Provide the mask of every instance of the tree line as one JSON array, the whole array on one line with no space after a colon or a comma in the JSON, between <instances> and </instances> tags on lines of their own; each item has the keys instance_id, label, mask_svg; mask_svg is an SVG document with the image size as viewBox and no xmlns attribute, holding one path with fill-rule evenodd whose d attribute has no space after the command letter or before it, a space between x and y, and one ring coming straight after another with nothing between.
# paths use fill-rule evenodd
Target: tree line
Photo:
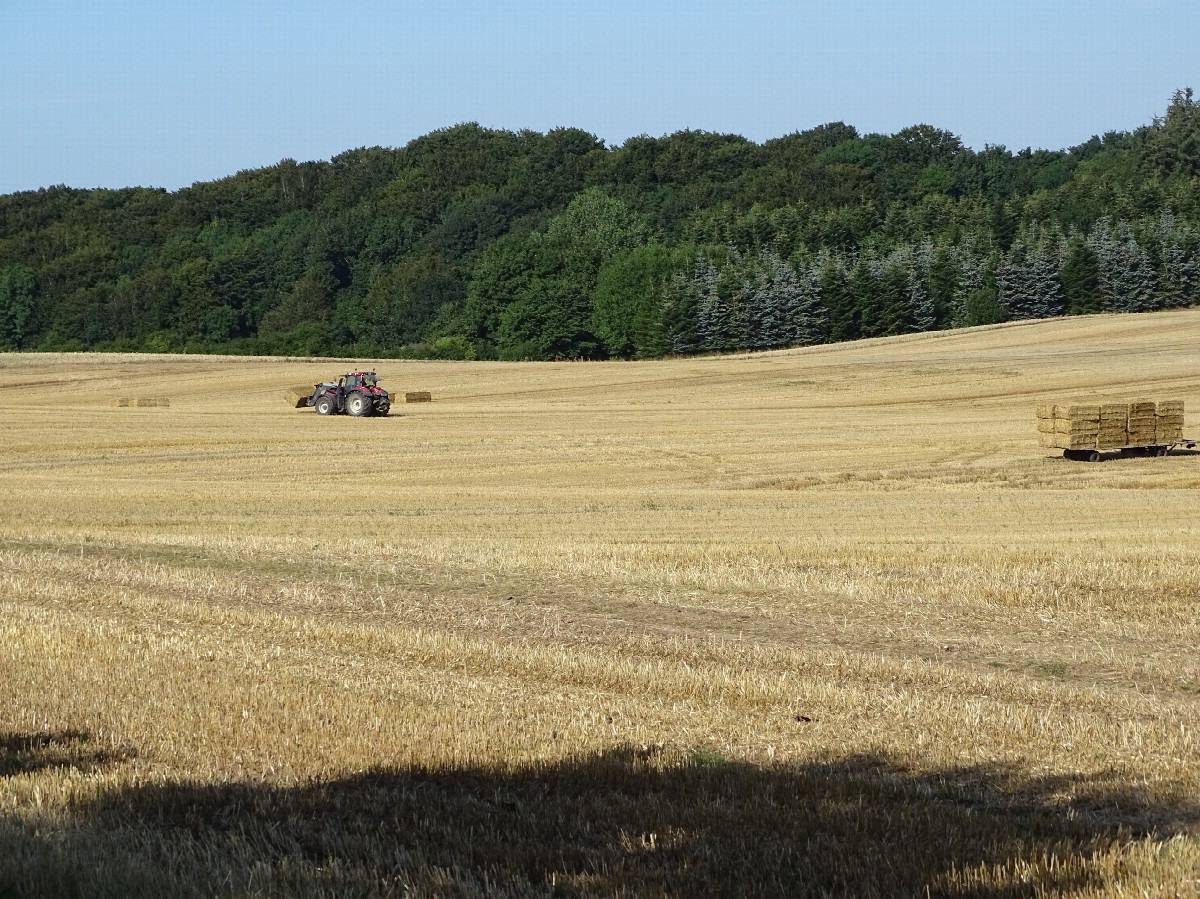
<instances>
[{"instance_id":1,"label":"tree line","mask_svg":"<svg viewBox=\"0 0 1200 899\"><path fill-rule=\"evenodd\" d=\"M0 350L79 350L524 359L639 357L781 347L1062 315L1151 310L1200 304L1200 106L1190 90L1176 92L1165 114L1132 132L1111 132L1064 151L969 149L951 133L920 124L892 135L866 134L838 122L757 144L735 135L685 131L659 138L637 136L614 148L578 129L511 132L464 124L427 134L398 149L362 148L319 162L290 161L172 192L148 188L82 190L60 187L0 196Z\"/></svg>"}]
</instances>

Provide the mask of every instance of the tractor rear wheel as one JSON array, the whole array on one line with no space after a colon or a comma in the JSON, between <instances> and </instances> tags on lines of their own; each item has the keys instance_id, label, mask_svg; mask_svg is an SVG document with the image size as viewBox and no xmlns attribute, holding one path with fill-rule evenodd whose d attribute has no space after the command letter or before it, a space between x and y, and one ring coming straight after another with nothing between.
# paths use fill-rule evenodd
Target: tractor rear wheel
<instances>
[{"instance_id":1,"label":"tractor rear wheel","mask_svg":"<svg viewBox=\"0 0 1200 899\"><path fill-rule=\"evenodd\" d=\"M332 414L334 410L334 406L332 398L328 395L324 395L318 399L314 405L317 413L321 415L328 415Z\"/></svg>"},{"instance_id":2,"label":"tractor rear wheel","mask_svg":"<svg viewBox=\"0 0 1200 899\"><path fill-rule=\"evenodd\" d=\"M361 417L370 415L372 411L372 402L370 398L361 392L356 392L346 399L346 409L349 415L357 417Z\"/></svg>"}]
</instances>

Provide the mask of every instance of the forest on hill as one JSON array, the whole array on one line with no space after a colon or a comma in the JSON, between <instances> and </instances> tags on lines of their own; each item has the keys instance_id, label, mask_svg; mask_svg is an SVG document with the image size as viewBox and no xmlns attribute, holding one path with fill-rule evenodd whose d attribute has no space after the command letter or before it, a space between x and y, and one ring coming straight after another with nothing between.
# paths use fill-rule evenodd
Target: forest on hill
<instances>
[{"instance_id":1,"label":"forest on hill","mask_svg":"<svg viewBox=\"0 0 1200 899\"><path fill-rule=\"evenodd\" d=\"M1060 315L1151 310L1200 304L1200 105L1190 89L1175 93L1165 114L1132 132L1111 132L1066 150L969 149L952 133L921 124L891 135L865 134L838 122L757 144L739 136L695 131L629 139L616 148L579 129L511 132L464 124L430 133L398 149L359 148L320 163L290 161L179 190L51 188L0 196L0 350L87 350L387 357L537 359L639 357L781 347Z\"/></svg>"}]
</instances>

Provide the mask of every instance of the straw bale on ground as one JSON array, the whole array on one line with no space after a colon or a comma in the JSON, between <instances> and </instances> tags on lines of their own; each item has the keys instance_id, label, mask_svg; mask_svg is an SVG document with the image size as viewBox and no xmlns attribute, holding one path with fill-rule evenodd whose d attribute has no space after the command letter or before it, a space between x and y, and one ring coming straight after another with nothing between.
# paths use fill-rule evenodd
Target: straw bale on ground
<instances>
[{"instance_id":1,"label":"straw bale on ground","mask_svg":"<svg viewBox=\"0 0 1200 899\"><path fill-rule=\"evenodd\" d=\"M306 406L307 399L312 396L314 389L312 385L298 385L289 388L284 392L284 396L288 403L296 408L302 408Z\"/></svg>"},{"instance_id":2,"label":"straw bale on ground","mask_svg":"<svg viewBox=\"0 0 1200 899\"><path fill-rule=\"evenodd\" d=\"M431 393L427 391L417 391L413 392L407 392L405 395L405 400L407 403L426 402L431 402L432 398Z\"/></svg>"},{"instance_id":3,"label":"straw bale on ground","mask_svg":"<svg viewBox=\"0 0 1200 899\"><path fill-rule=\"evenodd\" d=\"M122 397L111 400L110 405L116 408L144 408L157 407L162 408L169 407L170 403L169 398L161 397Z\"/></svg>"}]
</instances>

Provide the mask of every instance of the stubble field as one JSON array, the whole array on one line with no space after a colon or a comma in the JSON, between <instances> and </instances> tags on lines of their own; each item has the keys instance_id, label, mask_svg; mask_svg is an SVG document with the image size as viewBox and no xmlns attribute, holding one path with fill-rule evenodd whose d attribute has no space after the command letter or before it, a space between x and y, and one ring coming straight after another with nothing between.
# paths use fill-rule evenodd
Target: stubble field
<instances>
[{"instance_id":1,"label":"stubble field","mask_svg":"<svg viewBox=\"0 0 1200 899\"><path fill-rule=\"evenodd\" d=\"M429 389L434 403L398 405L387 419L322 418L284 404L287 386L337 377L349 363L204 357L0 355L0 897L85 896L1200 895L1200 452L1075 464L1037 447L1034 403L1087 395L1185 399L1190 436L1200 436L1200 309L1133 317L1089 317L735 357L640 363L499 364L378 361L375 367L392 393ZM169 396L170 408L112 408L120 396Z\"/></svg>"}]
</instances>

